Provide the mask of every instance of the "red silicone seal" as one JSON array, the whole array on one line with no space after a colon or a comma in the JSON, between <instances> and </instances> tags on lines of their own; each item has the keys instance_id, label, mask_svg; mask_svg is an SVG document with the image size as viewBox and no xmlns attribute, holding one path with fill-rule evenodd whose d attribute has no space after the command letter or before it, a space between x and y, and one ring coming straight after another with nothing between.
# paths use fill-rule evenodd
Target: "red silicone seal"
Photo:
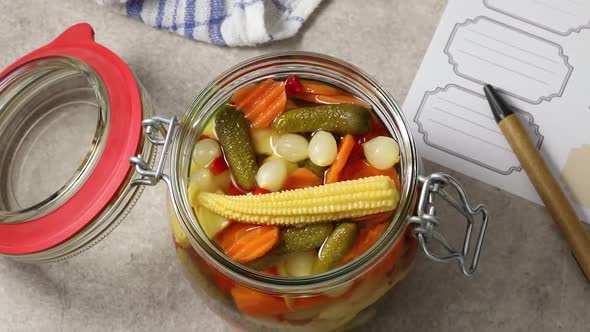
<instances>
[{"instance_id":1,"label":"red silicone seal","mask_svg":"<svg viewBox=\"0 0 590 332\"><path fill-rule=\"evenodd\" d=\"M78 59L88 65L99 75L107 89L110 108L110 119L107 139L102 153L95 168L78 191L66 202L50 213L40 218L17 224L0 224L0 253L9 254L24 254L42 251L59 244L71 237L93 221L114 198L132 169L127 158L137 153L141 136L142 106L139 87L129 67L113 52L95 42L93 29L89 24L83 23L70 27L51 43L26 55L5 69L0 75L1 79L28 62L45 58L58 57L69 57Z\"/></svg>"}]
</instances>

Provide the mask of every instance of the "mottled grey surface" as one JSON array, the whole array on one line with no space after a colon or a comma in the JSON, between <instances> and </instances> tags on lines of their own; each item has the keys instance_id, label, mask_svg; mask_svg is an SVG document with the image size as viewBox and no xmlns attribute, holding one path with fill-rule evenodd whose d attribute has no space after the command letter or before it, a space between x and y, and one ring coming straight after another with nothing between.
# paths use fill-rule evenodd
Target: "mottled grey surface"
<instances>
[{"instance_id":1,"label":"mottled grey surface","mask_svg":"<svg viewBox=\"0 0 590 332\"><path fill-rule=\"evenodd\" d=\"M181 115L199 90L219 73L237 62L255 55L278 50L307 50L328 53L354 63L376 77L400 102L404 99L445 4L442 0L383 0L377 1L325 0L298 37L259 48L234 49L222 48L187 40L172 34L161 32L112 13L88 0L46 1L20 1L0 0L0 69L26 53L48 42L71 24L85 20L95 27L97 41L110 48L128 62L152 96L158 113ZM378 317L362 330L373 331L589 331L590 287L583 278L557 229L543 208L467 177L451 172L461 180L473 201L485 203L491 211L489 232L477 274L472 279L461 276L455 264L434 263L420 256L408 279L380 305ZM20 264L0 257L0 331L189 331L231 331L229 327L195 298L176 265L165 213L165 187L148 188L131 214L109 237L90 251L66 262L40 266ZM435 164L426 163L427 172L447 170ZM447 232L459 232L461 224L448 225Z\"/></svg>"}]
</instances>

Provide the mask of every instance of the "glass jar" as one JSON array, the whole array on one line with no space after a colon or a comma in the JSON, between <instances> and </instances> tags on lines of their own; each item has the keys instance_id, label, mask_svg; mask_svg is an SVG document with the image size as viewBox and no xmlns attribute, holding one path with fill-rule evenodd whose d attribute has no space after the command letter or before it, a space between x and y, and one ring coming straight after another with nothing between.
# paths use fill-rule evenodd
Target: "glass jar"
<instances>
[{"instance_id":1,"label":"glass jar","mask_svg":"<svg viewBox=\"0 0 590 332\"><path fill-rule=\"evenodd\" d=\"M0 253L19 261L30 262L50 262L65 259L88 249L108 235L124 218L138 199L143 189L138 183L142 176L128 162L129 155L141 154L149 165L153 164L156 154L156 147L146 138L141 126L142 119L152 116L152 106L146 93L124 62L109 50L94 42L92 27L87 24L80 24L70 28L49 44L23 57L0 73L0 174Z\"/></svg>"},{"instance_id":2,"label":"glass jar","mask_svg":"<svg viewBox=\"0 0 590 332\"><path fill-rule=\"evenodd\" d=\"M263 330L328 331L356 325L369 319L375 312L372 305L408 274L418 246L422 247L430 257L439 260L457 259L463 272L468 275L475 271L487 221L487 213L484 207L471 208L457 182L449 176L439 173L426 177L420 177L421 163L409 125L397 103L377 82L359 69L340 60L323 55L304 52L289 52L262 56L237 65L209 84L195 100L175 130L170 156L171 165L169 183L171 196L170 203L171 222L177 253L195 289L215 311L238 326L257 331ZM401 199L387 231L375 245L355 261L323 274L297 278L274 276L261 273L229 260L208 238L199 223L188 198L188 189L192 151L194 146L217 109L242 87L267 79L285 80L288 75L328 83L349 92L371 105L392 136L400 144L400 157ZM464 245L461 251L454 250L435 229L438 221L433 203L435 195L449 200L465 215L468 222ZM476 215L483 218L471 264L465 261ZM430 251L429 242L440 241L447 250L445 255L437 255ZM459 199L453 199L442 187L456 189Z\"/></svg>"},{"instance_id":3,"label":"glass jar","mask_svg":"<svg viewBox=\"0 0 590 332\"><path fill-rule=\"evenodd\" d=\"M53 42L21 58L0 74L0 162L0 208L0 254L22 261L47 262L61 260L84 251L108 235L133 207L143 188L164 181L169 189L169 207L172 229L179 258L195 290L213 310L240 327L252 330L333 330L360 324L374 313L372 305L408 274L418 247L429 257L439 261L456 260L465 276L472 274L477 266L487 224L487 210L482 206L471 207L461 186L450 176L440 173L421 176L421 161L408 123L397 103L376 81L356 67L329 56L303 52L278 53L259 57L240 64L221 75L201 92L181 120L153 116L149 98L126 64L111 51L94 42L92 28L87 24L79 24L67 30ZM215 110L241 87L268 78L284 78L290 75L321 81L340 87L368 103L400 146L401 199L390 224L380 240L356 260L326 273L298 278L277 277L260 273L229 260L208 238L201 228L188 199L188 184L193 147ZM461 249L455 250L436 229L440 222L435 202L439 198L449 202L466 219L466 230ZM168 156L170 160L169 174L164 171ZM158 159L155 151L158 145L162 150Z\"/></svg>"}]
</instances>

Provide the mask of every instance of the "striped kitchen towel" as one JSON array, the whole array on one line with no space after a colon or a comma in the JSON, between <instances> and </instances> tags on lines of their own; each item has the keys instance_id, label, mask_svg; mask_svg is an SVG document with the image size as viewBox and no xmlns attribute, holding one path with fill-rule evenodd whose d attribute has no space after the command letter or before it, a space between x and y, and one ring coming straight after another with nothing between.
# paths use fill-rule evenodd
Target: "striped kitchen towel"
<instances>
[{"instance_id":1,"label":"striped kitchen towel","mask_svg":"<svg viewBox=\"0 0 590 332\"><path fill-rule=\"evenodd\" d=\"M95 0L100 4L107 5L128 16L160 29L174 32L186 37L219 45L236 46L250 46L265 43L270 41L288 38L296 34L307 18L317 6L321 0Z\"/></svg>"}]
</instances>

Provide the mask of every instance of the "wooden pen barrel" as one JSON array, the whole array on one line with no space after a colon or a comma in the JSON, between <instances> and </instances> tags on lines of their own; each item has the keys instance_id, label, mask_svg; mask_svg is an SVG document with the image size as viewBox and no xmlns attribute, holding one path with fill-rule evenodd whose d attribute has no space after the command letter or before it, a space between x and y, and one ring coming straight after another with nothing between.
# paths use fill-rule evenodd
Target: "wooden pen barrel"
<instances>
[{"instance_id":1,"label":"wooden pen barrel","mask_svg":"<svg viewBox=\"0 0 590 332\"><path fill-rule=\"evenodd\" d=\"M573 253L586 276L590 277L590 238L578 217L574 209L568 200L557 181L553 176L540 154L529 138L527 133L516 114L512 114L501 120L498 124L521 164L552 217L559 226L561 230L572 249Z\"/></svg>"}]
</instances>

